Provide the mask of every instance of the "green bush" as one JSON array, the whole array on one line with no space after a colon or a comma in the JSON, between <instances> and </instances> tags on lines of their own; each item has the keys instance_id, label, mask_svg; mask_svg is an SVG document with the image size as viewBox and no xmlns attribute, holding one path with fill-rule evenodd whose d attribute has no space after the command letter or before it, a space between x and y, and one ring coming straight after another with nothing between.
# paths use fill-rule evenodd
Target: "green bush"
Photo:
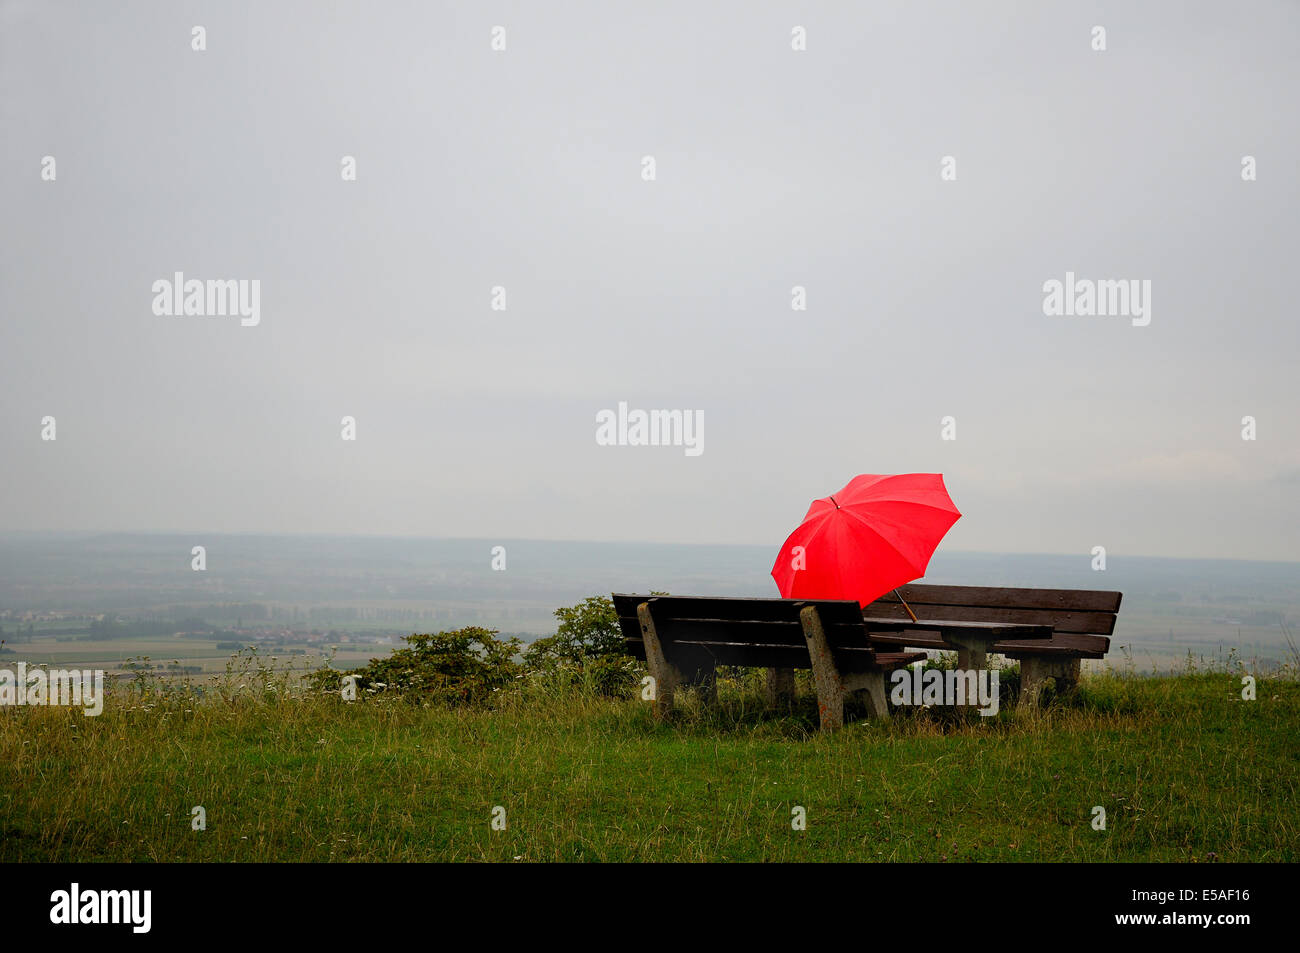
<instances>
[{"instance_id":1,"label":"green bush","mask_svg":"<svg viewBox=\"0 0 1300 953\"><path fill-rule=\"evenodd\" d=\"M606 597L590 597L577 605L554 610L559 623L556 634L534 641L520 654L523 644L520 639L497 639L498 631L476 627L405 637L406 647L348 673L325 667L311 673L308 680L314 692L339 694L345 675L355 675L358 697L392 694L414 700L456 705L476 705L518 683L542 690L576 688L599 696L623 696L639 683L645 667L625 651L625 642L612 601Z\"/></svg>"},{"instance_id":2,"label":"green bush","mask_svg":"<svg viewBox=\"0 0 1300 953\"><path fill-rule=\"evenodd\" d=\"M612 600L605 597L589 597L578 605L555 610L554 614L560 622L555 635L534 641L526 654L540 664L550 661L580 664L591 658L611 656L625 656L624 640Z\"/></svg>"},{"instance_id":3,"label":"green bush","mask_svg":"<svg viewBox=\"0 0 1300 953\"><path fill-rule=\"evenodd\" d=\"M347 674L326 668L313 674L313 687L321 691L339 691L344 674L355 675L359 695L385 693L403 696L415 701L425 701L451 705L479 705L523 673L516 657L522 644L519 639L496 639L497 631L478 627L465 628L431 634L414 634L404 639L408 646Z\"/></svg>"},{"instance_id":4,"label":"green bush","mask_svg":"<svg viewBox=\"0 0 1300 953\"><path fill-rule=\"evenodd\" d=\"M578 605L557 609L554 614L560 623L554 636L538 639L529 646L524 655L524 664L530 675L544 683L566 686L578 685L597 694L611 696L624 694L639 681L642 670L640 663L626 652L624 639L612 600L598 596L588 598Z\"/></svg>"}]
</instances>

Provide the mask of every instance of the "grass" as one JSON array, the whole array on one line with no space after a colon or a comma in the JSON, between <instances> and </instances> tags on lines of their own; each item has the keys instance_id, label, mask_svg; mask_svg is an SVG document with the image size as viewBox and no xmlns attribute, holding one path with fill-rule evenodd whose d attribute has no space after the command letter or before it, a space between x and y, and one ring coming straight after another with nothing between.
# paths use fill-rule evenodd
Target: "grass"
<instances>
[{"instance_id":1,"label":"grass","mask_svg":"<svg viewBox=\"0 0 1300 953\"><path fill-rule=\"evenodd\" d=\"M779 716L762 710L754 679L720 685L721 706L705 710L688 697L671 723L655 723L645 702L594 697L575 689L522 692L502 698L494 710L450 710L379 697L351 704L249 679L253 688L196 702L149 684L115 695L98 718L59 708L0 709L0 861L1293 861L1299 859L1300 685L1290 680L1260 679L1256 701L1242 701L1239 674L1191 671L1159 679L1107 672L1088 675L1075 699L1055 699L1043 711L964 720L936 710L906 710L887 723L858 721L823 737L806 687L796 710ZM205 807L207 830L191 830L191 808ZM1106 809L1106 830L1091 828L1094 805ZM806 810L807 830L792 830L794 807ZM506 830L491 828L496 806L506 808Z\"/></svg>"}]
</instances>

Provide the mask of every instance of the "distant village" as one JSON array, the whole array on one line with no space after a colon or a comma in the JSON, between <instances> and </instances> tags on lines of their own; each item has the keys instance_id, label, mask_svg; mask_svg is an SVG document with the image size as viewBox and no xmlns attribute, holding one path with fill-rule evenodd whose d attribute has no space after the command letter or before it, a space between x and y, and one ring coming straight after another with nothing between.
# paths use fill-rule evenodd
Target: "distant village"
<instances>
[{"instance_id":1,"label":"distant village","mask_svg":"<svg viewBox=\"0 0 1300 953\"><path fill-rule=\"evenodd\" d=\"M22 643L43 638L104 640L145 636L216 640L224 647L231 643L281 645L288 643L313 645L356 644L392 645L401 635L411 634L403 630L358 632L323 627L299 628L279 622L244 625L240 618L233 627L211 624L198 617L175 619L121 617L112 613L89 613L70 611L30 611L0 610L0 638L11 643Z\"/></svg>"}]
</instances>

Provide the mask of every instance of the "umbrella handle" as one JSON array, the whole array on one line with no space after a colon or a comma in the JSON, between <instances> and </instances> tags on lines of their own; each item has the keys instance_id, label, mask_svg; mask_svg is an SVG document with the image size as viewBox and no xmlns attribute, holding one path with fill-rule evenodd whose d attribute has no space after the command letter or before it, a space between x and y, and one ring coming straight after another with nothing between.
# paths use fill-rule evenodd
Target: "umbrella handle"
<instances>
[{"instance_id":1,"label":"umbrella handle","mask_svg":"<svg viewBox=\"0 0 1300 953\"><path fill-rule=\"evenodd\" d=\"M893 592L902 604L907 612L913 623L919 622L918 618L908 604L902 597L897 588L894 588Z\"/></svg>"}]
</instances>

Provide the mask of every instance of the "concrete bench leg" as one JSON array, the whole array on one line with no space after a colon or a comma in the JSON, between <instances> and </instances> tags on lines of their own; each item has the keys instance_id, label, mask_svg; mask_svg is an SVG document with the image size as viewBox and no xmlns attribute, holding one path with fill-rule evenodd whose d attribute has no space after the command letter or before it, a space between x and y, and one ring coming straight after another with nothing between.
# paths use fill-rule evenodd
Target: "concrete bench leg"
<instances>
[{"instance_id":1,"label":"concrete bench leg","mask_svg":"<svg viewBox=\"0 0 1300 953\"><path fill-rule=\"evenodd\" d=\"M874 719L878 718L889 719L889 712L885 680L886 672L882 669L856 673L842 677L841 683L846 694L861 691L866 692L868 716Z\"/></svg>"},{"instance_id":2,"label":"concrete bench leg","mask_svg":"<svg viewBox=\"0 0 1300 953\"><path fill-rule=\"evenodd\" d=\"M1077 689L1081 668L1080 658L1047 658L1030 656L1021 659L1021 685L1019 707L1037 707L1043 686L1047 678L1054 678L1058 694L1066 694Z\"/></svg>"},{"instance_id":3,"label":"concrete bench leg","mask_svg":"<svg viewBox=\"0 0 1300 953\"><path fill-rule=\"evenodd\" d=\"M1042 658L1025 657L1020 660L1021 680L1018 707L1023 708L1036 708L1045 678Z\"/></svg>"},{"instance_id":4,"label":"concrete bench leg","mask_svg":"<svg viewBox=\"0 0 1300 953\"><path fill-rule=\"evenodd\" d=\"M963 636L950 636L945 637L947 641L957 646L957 669L979 671L987 668L987 655L988 641L981 639L969 639Z\"/></svg>"},{"instance_id":5,"label":"concrete bench leg","mask_svg":"<svg viewBox=\"0 0 1300 953\"><path fill-rule=\"evenodd\" d=\"M1077 690L1081 673L1081 660L1077 658L1058 661L1055 675L1058 692L1064 693L1072 693Z\"/></svg>"},{"instance_id":6,"label":"concrete bench leg","mask_svg":"<svg viewBox=\"0 0 1300 953\"><path fill-rule=\"evenodd\" d=\"M945 639L958 647L957 669L963 672L980 672L988 667L987 657L989 641L985 639L956 635ZM966 707L978 707L976 703L972 703L968 696Z\"/></svg>"},{"instance_id":7,"label":"concrete bench leg","mask_svg":"<svg viewBox=\"0 0 1300 953\"><path fill-rule=\"evenodd\" d=\"M657 718L664 718L672 711L675 691L684 681L681 671L668 661L662 645L657 635L648 603L642 603L636 608L646 653L647 662L651 676L655 681L654 713Z\"/></svg>"},{"instance_id":8,"label":"concrete bench leg","mask_svg":"<svg viewBox=\"0 0 1300 953\"><path fill-rule=\"evenodd\" d=\"M828 731L843 726L844 685L825 636L816 607L809 606L801 609L800 618L809 650L817 693L821 730Z\"/></svg>"},{"instance_id":9,"label":"concrete bench leg","mask_svg":"<svg viewBox=\"0 0 1300 953\"><path fill-rule=\"evenodd\" d=\"M886 691L885 674L883 670L867 673L865 688L868 700L868 708L872 718L889 719L888 699Z\"/></svg>"},{"instance_id":10,"label":"concrete bench leg","mask_svg":"<svg viewBox=\"0 0 1300 953\"><path fill-rule=\"evenodd\" d=\"M766 700L769 708L787 708L791 706L794 700L795 692L795 674L793 668L768 668L766 678Z\"/></svg>"}]
</instances>

